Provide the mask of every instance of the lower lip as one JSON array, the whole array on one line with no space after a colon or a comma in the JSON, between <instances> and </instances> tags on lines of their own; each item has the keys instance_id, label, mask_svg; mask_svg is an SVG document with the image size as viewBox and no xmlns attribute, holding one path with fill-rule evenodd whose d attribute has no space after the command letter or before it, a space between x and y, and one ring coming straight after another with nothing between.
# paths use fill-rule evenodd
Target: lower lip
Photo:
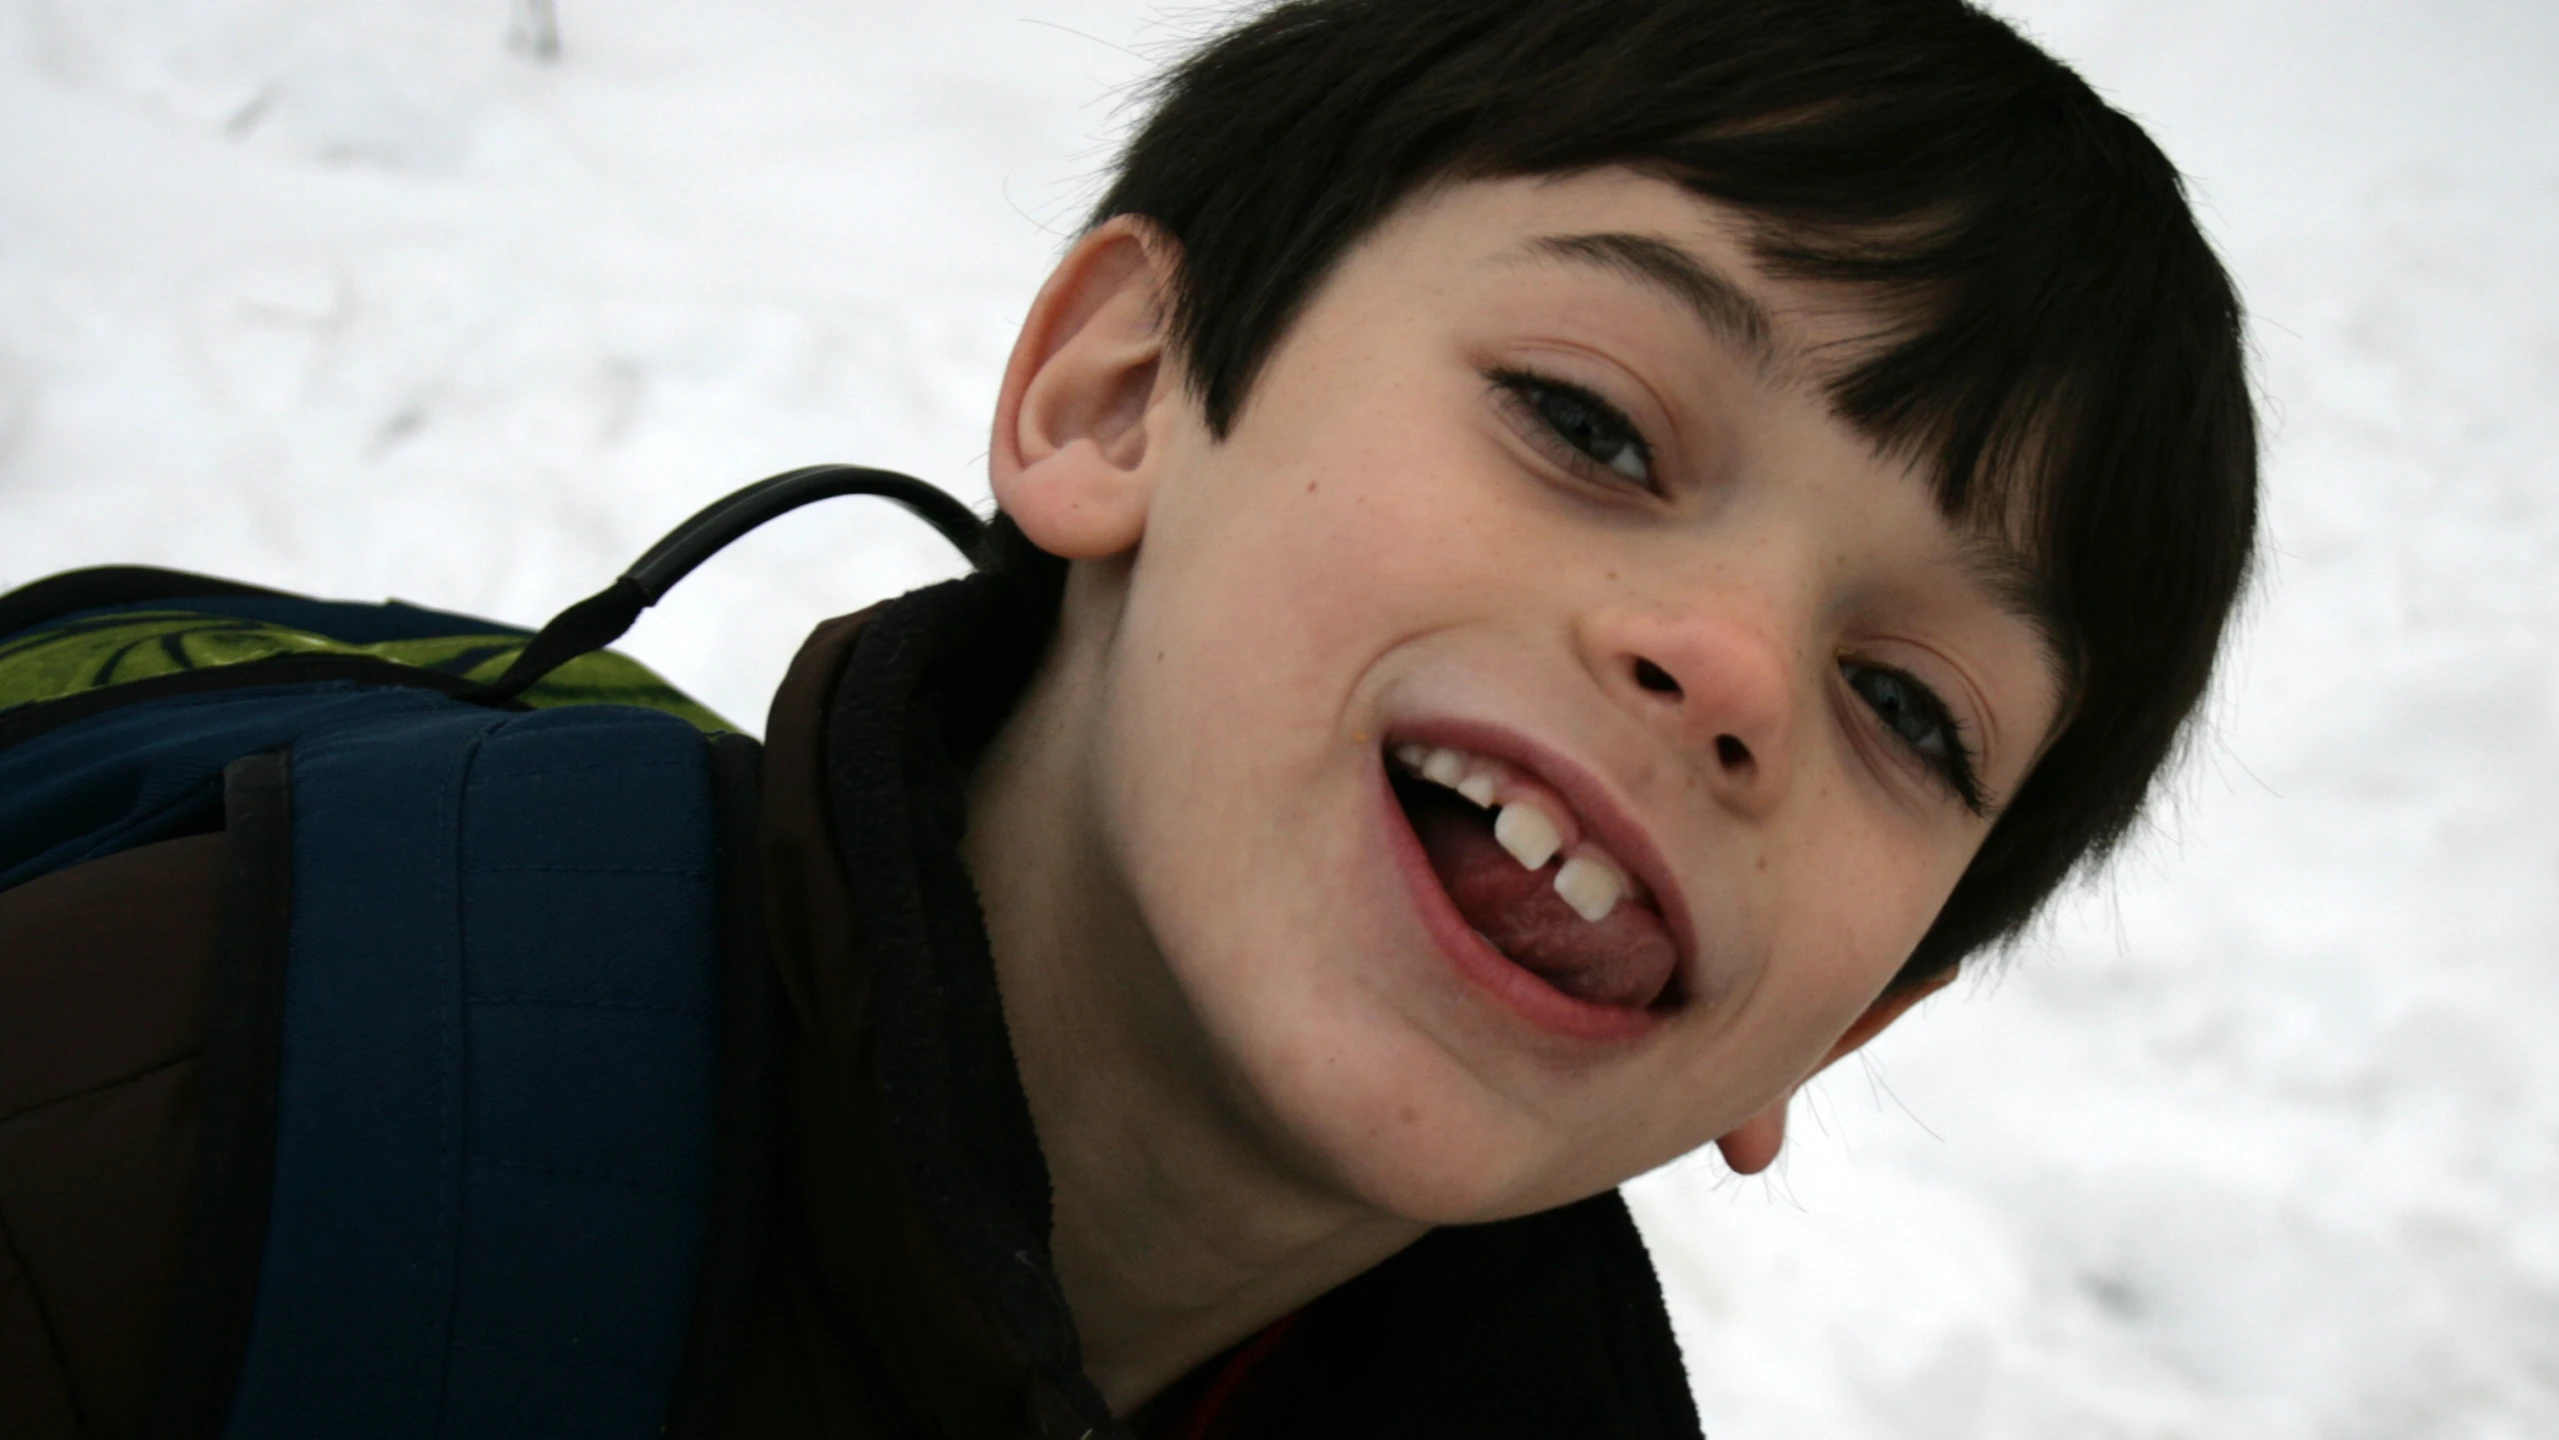
<instances>
[{"instance_id":1,"label":"lower lip","mask_svg":"<svg viewBox=\"0 0 2559 1440\"><path fill-rule=\"evenodd\" d=\"M1390 849L1430 938L1459 974L1538 1028L1556 1036L1584 1042L1629 1042L1648 1036L1662 1021L1650 1011L1594 1004L1571 997L1500 953L1473 930L1448 896L1380 765L1376 777Z\"/></svg>"}]
</instances>

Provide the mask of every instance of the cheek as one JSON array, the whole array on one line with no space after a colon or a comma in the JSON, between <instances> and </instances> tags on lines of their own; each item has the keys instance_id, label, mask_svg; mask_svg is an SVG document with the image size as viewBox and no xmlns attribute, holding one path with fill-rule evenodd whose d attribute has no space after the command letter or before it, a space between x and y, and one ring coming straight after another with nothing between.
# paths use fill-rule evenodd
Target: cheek
<instances>
[{"instance_id":1,"label":"cheek","mask_svg":"<svg viewBox=\"0 0 2559 1440\"><path fill-rule=\"evenodd\" d=\"M1136 562L1108 663L1098 772L1109 844L1158 944L1178 969L1227 964L1252 935L1305 933L1323 874L1354 863L1338 814L1355 801L1355 781L1374 760L1360 744L1360 679L1392 637L1386 588L1395 572L1390 559L1367 548L1358 518L1368 510L1334 474L1306 461L1251 469L1221 452L1218 470L1186 476L1184 490L1158 509Z\"/></svg>"},{"instance_id":2,"label":"cheek","mask_svg":"<svg viewBox=\"0 0 2559 1440\"><path fill-rule=\"evenodd\" d=\"M1817 1035L1821 1050L1865 1009L1899 971L1935 919L1971 853L1895 817L1881 819L1842 783L1822 787L1833 803L1810 806L1790 832L1784 853L1770 862L1787 877L1776 903L1779 911L1777 965L1788 973L1769 977L1795 998L1791 1005Z\"/></svg>"},{"instance_id":3,"label":"cheek","mask_svg":"<svg viewBox=\"0 0 2559 1440\"><path fill-rule=\"evenodd\" d=\"M1289 351L1276 358L1234 433L1223 443L1193 435L1167 469L1172 478L1149 520L1150 543L1167 523L1172 544L1212 588L1260 574L1277 588L1289 622L1303 628L1366 615L1375 604L1433 591L1456 593L1526 569L1541 507L1525 503L1509 458L1491 432L1483 381L1409 336L1360 334L1309 336L1306 344L1337 362L1288 365Z\"/></svg>"},{"instance_id":4,"label":"cheek","mask_svg":"<svg viewBox=\"0 0 2559 1440\"><path fill-rule=\"evenodd\" d=\"M1255 412L1253 432L1178 458L1178 474L1150 515L1147 541L1139 553L1124 625L1129 644L1177 675L1179 705L1197 719L1216 712L1241 717L1297 702L1338 702L1385 652L1414 637L1481 614L1518 591L1529 567L1526 506L1486 502L1499 482L1469 467L1474 435L1453 435L1391 410L1374 407L1295 424L1297 412L1323 409L1273 396L1270 408ZM1295 697L1275 696L1282 687L1309 690Z\"/></svg>"}]
</instances>

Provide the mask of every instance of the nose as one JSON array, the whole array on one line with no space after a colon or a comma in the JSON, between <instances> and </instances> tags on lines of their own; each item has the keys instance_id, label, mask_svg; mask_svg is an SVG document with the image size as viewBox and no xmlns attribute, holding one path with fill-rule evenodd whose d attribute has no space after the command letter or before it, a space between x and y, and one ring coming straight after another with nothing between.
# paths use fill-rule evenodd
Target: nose
<instances>
[{"instance_id":1,"label":"nose","mask_svg":"<svg viewBox=\"0 0 2559 1440\"><path fill-rule=\"evenodd\" d=\"M1719 803L1745 815L1765 813L1783 793L1793 771L1797 704L1788 649L1771 617L1756 615L1745 605L1702 604L1679 611L1628 611L1594 619L1584 634L1587 657L1607 692L1672 741Z\"/></svg>"}]
</instances>

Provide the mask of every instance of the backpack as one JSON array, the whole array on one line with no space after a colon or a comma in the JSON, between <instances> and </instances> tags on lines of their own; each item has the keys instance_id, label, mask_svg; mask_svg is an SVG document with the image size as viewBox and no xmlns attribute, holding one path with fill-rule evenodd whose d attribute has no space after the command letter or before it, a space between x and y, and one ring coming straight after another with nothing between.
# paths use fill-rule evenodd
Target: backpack
<instances>
[{"instance_id":1,"label":"backpack","mask_svg":"<svg viewBox=\"0 0 2559 1440\"><path fill-rule=\"evenodd\" d=\"M759 747L635 662L601 649L705 557L768 518L833 494L877 494L908 507L967 550L982 523L960 502L907 476L826 465L779 475L716 502L651 549L620 578L535 632L413 605L326 602L180 572L129 567L71 571L0 597L0 890L141 844L219 829L227 833L219 934L203 1058L200 1158L149 1435L214 1437L708 1435L716 1431L764 1217L776 1023L753 860Z\"/></svg>"}]
</instances>

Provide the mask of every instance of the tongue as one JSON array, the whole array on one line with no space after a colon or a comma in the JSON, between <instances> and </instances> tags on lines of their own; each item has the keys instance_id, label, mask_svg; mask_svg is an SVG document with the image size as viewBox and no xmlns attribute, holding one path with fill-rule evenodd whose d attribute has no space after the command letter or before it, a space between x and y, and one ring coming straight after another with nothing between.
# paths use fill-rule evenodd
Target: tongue
<instances>
[{"instance_id":1,"label":"tongue","mask_svg":"<svg viewBox=\"0 0 2559 1440\"><path fill-rule=\"evenodd\" d=\"M1600 922L1585 921L1551 888L1557 861L1536 872L1527 870L1495 841L1487 814L1436 786L1415 785L1405 791L1406 808L1426 852L1447 893L1470 925L1508 958L1566 994L1591 1003L1640 1008L1660 997L1675 969L1675 947L1660 915L1647 905L1624 900Z\"/></svg>"}]
</instances>

